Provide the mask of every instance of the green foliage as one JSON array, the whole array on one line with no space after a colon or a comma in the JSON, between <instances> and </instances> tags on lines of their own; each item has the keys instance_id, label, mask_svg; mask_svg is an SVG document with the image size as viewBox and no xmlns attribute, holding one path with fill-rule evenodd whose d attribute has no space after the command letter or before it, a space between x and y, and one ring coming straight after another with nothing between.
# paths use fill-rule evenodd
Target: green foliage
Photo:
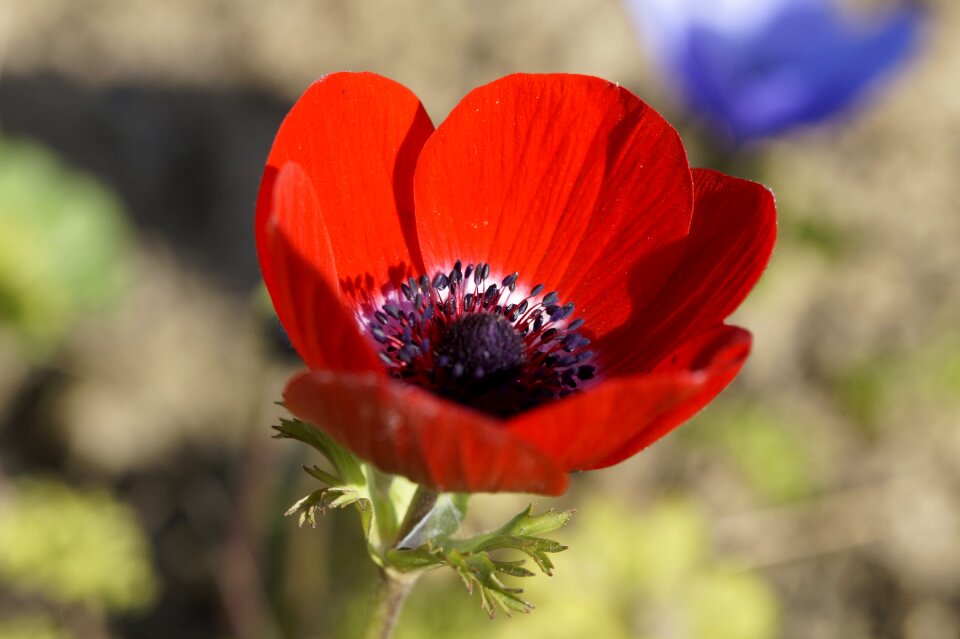
<instances>
[{"instance_id":1,"label":"green foliage","mask_svg":"<svg viewBox=\"0 0 960 639\"><path fill-rule=\"evenodd\" d=\"M719 567L694 576L686 586L684 599L691 620L692 636L698 639L767 639L777 635L780 622L777 600L770 588L754 575L746 572Z\"/></svg>"},{"instance_id":2,"label":"green foliage","mask_svg":"<svg viewBox=\"0 0 960 639\"><path fill-rule=\"evenodd\" d=\"M80 603L116 611L142 608L152 602L156 587L148 556L148 547L134 514L128 507L101 491L78 491L58 482L42 480L15 481L10 496L0 503L0 578L26 594L38 594L63 604Z\"/></svg>"},{"instance_id":3,"label":"green foliage","mask_svg":"<svg viewBox=\"0 0 960 639\"><path fill-rule=\"evenodd\" d=\"M712 449L719 448L737 464L757 491L770 502L778 503L800 499L815 493L816 482L809 443L796 435L797 428L788 417L764 411L753 406L748 408L719 402L710 410L709 417L680 431L686 440Z\"/></svg>"},{"instance_id":4,"label":"green foliage","mask_svg":"<svg viewBox=\"0 0 960 639\"><path fill-rule=\"evenodd\" d=\"M66 635L61 631L53 618L43 615L24 615L8 619L0 620L0 639L67 639Z\"/></svg>"},{"instance_id":5,"label":"green foliage","mask_svg":"<svg viewBox=\"0 0 960 639\"><path fill-rule=\"evenodd\" d=\"M663 499L641 516L627 516L609 504L601 506L597 511L596 530L611 534L618 533L616 545L610 547L603 559L618 570L624 582L631 583L647 597L660 598L667 596L709 555L705 518L690 502L676 499Z\"/></svg>"},{"instance_id":6,"label":"green foliage","mask_svg":"<svg viewBox=\"0 0 960 639\"><path fill-rule=\"evenodd\" d=\"M357 507L371 559L382 568L399 573L423 571L445 566L456 572L470 593L478 591L482 607L492 618L496 605L508 615L512 612L529 612L534 606L520 596L522 590L506 584L501 577L528 577L535 574L522 566L526 560L502 560L491 554L509 551L525 554L546 574L552 574L553 564L549 555L567 549L559 543L538 536L565 526L573 511L533 515L530 506L497 530L465 539L453 539L466 514L468 494L442 494L414 485L400 477L384 475L370 465L361 462L319 429L297 419L281 419L276 437L296 440L308 444L323 455L333 467L333 474L315 466L304 468L311 476L326 485L298 500L285 514L298 516L300 525L315 525L317 513L352 505Z\"/></svg>"},{"instance_id":7,"label":"green foliage","mask_svg":"<svg viewBox=\"0 0 960 639\"><path fill-rule=\"evenodd\" d=\"M118 292L122 276L121 263L128 232L119 203L111 193L92 179L68 169L55 156L37 145L0 138L0 296L0 330L10 330L35 353L41 353L55 346L79 315L102 306Z\"/></svg>"},{"instance_id":8,"label":"green foliage","mask_svg":"<svg viewBox=\"0 0 960 639\"><path fill-rule=\"evenodd\" d=\"M371 465L360 462L348 451L319 429L298 419L281 419L279 425L274 426L277 438L292 439L308 444L322 454L333 467L333 474L315 466L303 468L306 472L326 486L303 497L285 512L287 516L297 516L300 525L316 525L316 514L323 514L328 510L354 506L358 512L371 559L378 565L384 566L384 554L396 542L401 519L413 498L415 485L401 477L383 474Z\"/></svg>"},{"instance_id":9,"label":"green foliage","mask_svg":"<svg viewBox=\"0 0 960 639\"><path fill-rule=\"evenodd\" d=\"M852 239L830 220L826 218L800 217L787 214L781 214L780 230L783 242L793 242L803 247L809 248L832 261L836 261L843 257L849 250Z\"/></svg>"},{"instance_id":10,"label":"green foliage","mask_svg":"<svg viewBox=\"0 0 960 639\"><path fill-rule=\"evenodd\" d=\"M949 334L905 352L879 354L869 357L837 373L833 382L834 396L843 414L868 436L880 437L886 429L902 426L903 411L916 412L915 406L941 407L948 413L960 397L960 340L955 335Z\"/></svg>"},{"instance_id":11,"label":"green foliage","mask_svg":"<svg viewBox=\"0 0 960 639\"><path fill-rule=\"evenodd\" d=\"M585 515L569 534L569 543L579 551L564 557L563 570L550 580L531 581L529 592L539 603L539 614L489 626L473 622L466 605L440 581L423 583L413 595L398 630L397 639L413 639L424 636L456 636L462 639L579 639L587 636L608 639L660 639L775 639L780 631L779 602L773 590L755 573L731 568L728 559L716 557L710 547L705 516L691 500L664 497L645 512L595 495L584 504Z\"/></svg>"},{"instance_id":12,"label":"green foliage","mask_svg":"<svg viewBox=\"0 0 960 639\"><path fill-rule=\"evenodd\" d=\"M890 377L893 367L888 363L876 361L850 368L837 377L833 386L835 397L844 414L865 432L869 434L877 434L878 419L883 413L889 393Z\"/></svg>"},{"instance_id":13,"label":"green foliage","mask_svg":"<svg viewBox=\"0 0 960 639\"><path fill-rule=\"evenodd\" d=\"M499 551L516 551L526 555L547 575L551 575L554 567L549 555L566 550L566 546L537 535L560 529L571 519L573 511L549 511L540 515L532 515L532 505L497 530L464 539L455 540L441 534L427 539L423 545L407 550L394 549L388 552L387 559L390 565L400 570L420 570L447 565L456 572L469 592L478 591L483 609L492 618L495 614L495 604L509 616L511 612L528 612L534 608L530 602L520 597L524 590L506 584L501 577L529 577L535 574L524 567L525 560L502 561L489 554Z\"/></svg>"},{"instance_id":14,"label":"green foliage","mask_svg":"<svg viewBox=\"0 0 960 639\"><path fill-rule=\"evenodd\" d=\"M939 360L935 365L931 367L935 378L942 389L954 399L960 399L960 340L953 340L947 347L941 350Z\"/></svg>"},{"instance_id":15,"label":"green foliage","mask_svg":"<svg viewBox=\"0 0 960 639\"><path fill-rule=\"evenodd\" d=\"M330 461L340 476L334 480L339 484L363 485L366 481L360 462L325 433L319 429L297 419L281 419L279 424L273 428L278 432L274 437L293 439L306 443L314 448ZM327 481L315 473L310 473L322 481Z\"/></svg>"}]
</instances>

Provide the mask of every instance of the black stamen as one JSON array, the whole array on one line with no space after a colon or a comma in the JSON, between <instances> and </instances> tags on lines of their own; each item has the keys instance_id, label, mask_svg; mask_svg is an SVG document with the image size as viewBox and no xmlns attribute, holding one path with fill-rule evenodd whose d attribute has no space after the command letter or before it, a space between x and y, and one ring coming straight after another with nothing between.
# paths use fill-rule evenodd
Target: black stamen
<instances>
[{"instance_id":1,"label":"black stamen","mask_svg":"<svg viewBox=\"0 0 960 639\"><path fill-rule=\"evenodd\" d=\"M584 319L571 320L565 327L561 322L573 315L574 303L561 303L558 291L551 291L538 300L545 287L538 283L525 298L515 303L506 303L519 284L518 271L488 284L492 265L482 262L464 264L458 260L448 274L437 270L432 279L424 275L401 282L397 296L374 311L366 329L381 348L378 355L392 375L487 413L507 417L575 392L597 376L595 367L589 364L594 352L583 350L591 341L576 331L584 326ZM473 279L472 288L464 282Z\"/></svg>"},{"instance_id":2,"label":"black stamen","mask_svg":"<svg viewBox=\"0 0 960 639\"><path fill-rule=\"evenodd\" d=\"M383 306L383 310L391 317L398 320L401 316L401 310L398 306L388 303Z\"/></svg>"}]
</instances>

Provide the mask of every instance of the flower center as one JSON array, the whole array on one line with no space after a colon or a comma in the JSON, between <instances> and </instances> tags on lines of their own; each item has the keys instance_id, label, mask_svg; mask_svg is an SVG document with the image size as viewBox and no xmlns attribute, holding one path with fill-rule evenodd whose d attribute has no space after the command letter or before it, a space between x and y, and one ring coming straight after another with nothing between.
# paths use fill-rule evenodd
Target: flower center
<instances>
[{"instance_id":1,"label":"flower center","mask_svg":"<svg viewBox=\"0 0 960 639\"><path fill-rule=\"evenodd\" d=\"M381 344L380 358L394 376L424 387L460 403L505 418L575 391L595 375L595 367L589 364L594 354L584 348L591 342L577 332L584 320L569 320L574 310L574 303L560 304L557 291L543 295L544 285L534 286L528 295L515 301L518 272L488 284L491 269L487 263L465 266L458 260L449 274L437 273L432 280L425 275L401 285L402 299L384 304L369 324L370 335Z\"/></svg>"},{"instance_id":2,"label":"flower center","mask_svg":"<svg viewBox=\"0 0 960 639\"><path fill-rule=\"evenodd\" d=\"M525 360L526 349L522 338L509 321L501 314L487 313L469 313L455 320L444 329L434 353L437 365L449 372L452 377L457 379L467 375L477 380L515 377Z\"/></svg>"}]
</instances>

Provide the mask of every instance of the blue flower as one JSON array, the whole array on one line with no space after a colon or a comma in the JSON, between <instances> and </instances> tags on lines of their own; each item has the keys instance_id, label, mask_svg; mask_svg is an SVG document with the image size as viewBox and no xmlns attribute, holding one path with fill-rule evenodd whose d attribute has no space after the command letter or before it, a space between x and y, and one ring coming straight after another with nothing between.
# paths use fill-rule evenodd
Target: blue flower
<instances>
[{"instance_id":1,"label":"blue flower","mask_svg":"<svg viewBox=\"0 0 960 639\"><path fill-rule=\"evenodd\" d=\"M740 142L783 132L797 125L821 121L844 109L867 88L913 51L921 30L922 12L914 6L902 6L870 24L853 22L841 13L834 0L628 0L638 19L652 54L686 101L688 107Z\"/></svg>"}]
</instances>

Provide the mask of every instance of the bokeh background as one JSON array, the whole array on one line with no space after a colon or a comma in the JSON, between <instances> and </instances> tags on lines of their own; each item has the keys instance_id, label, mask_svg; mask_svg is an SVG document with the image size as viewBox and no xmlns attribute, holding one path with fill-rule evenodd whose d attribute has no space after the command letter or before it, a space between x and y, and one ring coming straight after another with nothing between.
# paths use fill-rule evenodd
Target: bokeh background
<instances>
[{"instance_id":1,"label":"bokeh background","mask_svg":"<svg viewBox=\"0 0 960 639\"><path fill-rule=\"evenodd\" d=\"M577 476L567 497L481 496L473 500L469 529L494 527L532 501L537 509L576 506L575 520L555 536L572 549L558 556L555 577L536 576L524 586L538 608L531 615L489 622L452 572L437 572L421 583L401 618L398 637L636 637L666 639L955 639L960 636L960 45L960 4L931 0L921 47L886 80L828 122L734 148L709 130L658 74L626 8L615 0L478 2L297 0L279 3L245 0L0 0L0 639L213 638L262 639L352 637L368 606L376 571L365 557L354 512L329 513L315 529L300 529L281 513L312 486L299 465L319 461L301 445L269 439L283 382L299 366L280 335L260 286L252 235L252 210L263 162L282 115L312 79L332 70L374 70L406 84L419 95L436 123L473 87L514 71L568 71L599 75L629 87L677 124L693 162L764 182L776 192L781 236L769 271L734 319L755 333L755 352L733 387L692 422L618 468ZM893 3L863 0L861 11Z\"/></svg>"}]
</instances>

